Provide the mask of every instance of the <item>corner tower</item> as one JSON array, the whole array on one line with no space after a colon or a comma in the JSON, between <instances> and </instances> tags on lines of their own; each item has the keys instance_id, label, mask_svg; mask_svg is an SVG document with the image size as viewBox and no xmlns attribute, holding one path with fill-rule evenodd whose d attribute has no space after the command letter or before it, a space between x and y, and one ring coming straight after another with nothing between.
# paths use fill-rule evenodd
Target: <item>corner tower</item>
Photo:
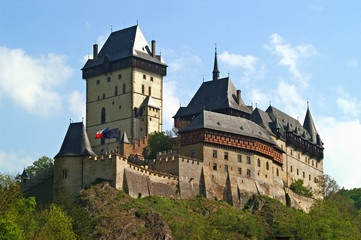
<instances>
[{"instance_id":1,"label":"corner tower","mask_svg":"<svg viewBox=\"0 0 361 240\"><path fill-rule=\"evenodd\" d=\"M88 60L82 70L82 75L86 82L86 129L93 149L97 154L117 148L119 144L119 139L95 139L96 132L102 129L108 128L110 129L119 128L120 132L120 137L124 132L129 137L130 141L135 141L144 137L155 131L162 131L163 83L163 78L166 74L166 70L167 66L162 59L160 55L155 54L155 43L154 39L150 48L138 25L111 33L101 50L98 54L98 45L94 45L93 59Z\"/></svg>"}]
</instances>

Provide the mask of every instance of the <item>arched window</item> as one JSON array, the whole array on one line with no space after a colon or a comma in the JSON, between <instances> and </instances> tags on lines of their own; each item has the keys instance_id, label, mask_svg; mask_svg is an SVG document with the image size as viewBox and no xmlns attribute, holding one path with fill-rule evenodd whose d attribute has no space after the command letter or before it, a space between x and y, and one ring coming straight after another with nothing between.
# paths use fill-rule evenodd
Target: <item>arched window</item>
<instances>
[{"instance_id":1,"label":"arched window","mask_svg":"<svg viewBox=\"0 0 361 240\"><path fill-rule=\"evenodd\" d=\"M101 122L103 125L106 121L106 112L104 106L101 111Z\"/></svg>"}]
</instances>

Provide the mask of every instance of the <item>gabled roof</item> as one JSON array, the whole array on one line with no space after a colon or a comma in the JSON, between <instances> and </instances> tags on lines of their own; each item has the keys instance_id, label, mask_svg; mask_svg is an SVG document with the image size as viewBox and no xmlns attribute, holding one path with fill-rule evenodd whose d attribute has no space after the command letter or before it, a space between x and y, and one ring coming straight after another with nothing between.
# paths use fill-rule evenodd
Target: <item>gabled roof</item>
<instances>
[{"instance_id":1,"label":"gabled roof","mask_svg":"<svg viewBox=\"0 0 361 240\"><path fill-rule=\"evenodd\" d=\"M75 123L70 123L68 130L64 139L63 143L59 152L55 157L55 158L59 157L68 156L90 156L88 155L96 156L96 155L92 150L86 131L84 126L82 122L79 122Z\"/></svg>"},{"instance_id":2,"label":"gabled roof","mask_svg":"<svg viewBox=\"0 0 361 240\"><path fill-rule=\"evenodd\" d=\"M98 60L89 59L86 63L83 69L94 67L103 64L105 60L110 62L130 57L137 57L159 64L166 66L160 55L153 57L151 50L145 38L138 25L130 27L111 33L98 55Z\"/></svg>"},{"instance_id":3,"label":"gabled roof","mask_svg":"<svg viewBox=\"0 0 361 240\"><path fill-rule=\"evenodd\" d=\"M200 114L178 133L182 133L194 130L203 129L208 129L220 131L250 137L262 140L276 146L278 145L274 141L270 135L265 129L253 122L244 118L208 111L202 111Z\"/></svg>"},{"instance_id":4,"label":"gabled roof","mask_svg":"<svg viewBox=\"0 0 361 240\"><path fill-rule=\"evenodd\" d=\"M250 120L260 125L266 129L270 134L273 134L272 130L270 128L271 123L272 125L272 121L267 113L263 111L258 108L255 108L250 117Z\"/></svg>"},{"instance_id":5,"label":"gabled roof","mask_svg":"<svg viewBox=\"0 0 361 240\"><path fill-rule=\"evenodd\" d=\"M196 115L205 110L215 111L229 108L251 114L252 110L246 106L241 98L240 104L237 103L237 91L229 77L227 77L215 81L211 81L203 82L202 84L186 108L181 111L181 113L178 111L176 115L177 117L182 116L187 116Z\"/></svg>"}]
</instances>

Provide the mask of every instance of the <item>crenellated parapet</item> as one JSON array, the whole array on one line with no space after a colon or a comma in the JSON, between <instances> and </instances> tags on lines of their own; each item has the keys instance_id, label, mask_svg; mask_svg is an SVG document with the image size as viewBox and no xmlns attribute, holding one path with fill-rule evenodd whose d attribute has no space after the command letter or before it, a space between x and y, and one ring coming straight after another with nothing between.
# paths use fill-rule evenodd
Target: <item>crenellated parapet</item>
<instances>
[{"instance_id":1,"label":"crenellated parapet","mask_svg":"<svg viewBox=\"0 0 361 240\"><path fill-rule=\"evenodd\" d=\"M22 190L25 191L26 191L36 186L54 175L54 165L50 165L50 166L46 168L34 176L33 176L20 184Z\"/></svg>"},{"instance_id":2,"label":"crenellated parapet","mask_svg":"<svg viewBox=\"0 0 361 240\"><path fill-rule=\"evenodd\" d=\"M178 180L178 176L168 173L158 171L150 169L131 163L128 162L128 164L129 168L130 168L137 171L138 172L151 176L153 176L168 179Z\"/></svg>"}]
</instances>

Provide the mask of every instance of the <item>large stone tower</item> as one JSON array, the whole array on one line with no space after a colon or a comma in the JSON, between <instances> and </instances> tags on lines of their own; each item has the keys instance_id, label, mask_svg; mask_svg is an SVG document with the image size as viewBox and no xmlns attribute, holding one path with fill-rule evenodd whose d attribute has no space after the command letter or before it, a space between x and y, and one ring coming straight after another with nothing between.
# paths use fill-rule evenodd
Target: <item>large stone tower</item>
<instances>
[{"instance_id":1,"label":"large stone tower","mask_svg":"<svg viewBox=\"0 0 361 240\"><path fill-rule=\"evenodd\" d=\"M119 128L121 135L126 133L130 141L140 139L155 131L162 131L163 83L163 78L166 74L166 70L167 66L162 59L160 55L155 55L155 42L153 39L151 47L148 44L138 25L114 32L112 32L99 53L97 44L94 45L93 52L93 59L88 60L82 70L83 76L86 81L86 128L92 148L97 154L114 149L118 146L119 139L95 139L96 132L107 127L110 129Z\"/></svg>"}]
</instances>

